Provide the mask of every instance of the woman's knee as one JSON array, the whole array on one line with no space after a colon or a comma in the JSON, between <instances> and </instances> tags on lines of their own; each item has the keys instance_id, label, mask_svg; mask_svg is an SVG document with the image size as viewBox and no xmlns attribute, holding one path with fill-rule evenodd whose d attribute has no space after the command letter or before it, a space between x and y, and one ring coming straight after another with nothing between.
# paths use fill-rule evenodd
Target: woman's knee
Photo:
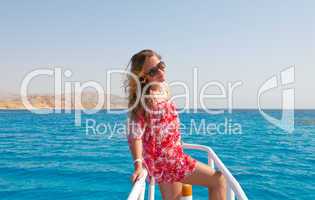
<instances>
[{"instance_id":1,"label":"woman's knee","mask_svg":"<svg viewBox=\"0 0 315 200\"><path fill-rule=\"evenodd\" d=\"M216 174L218 178L217 179L217 183L218 181L217 185L220 187L226 187L226 179L222 172L218 171L217 170Z\"/></svg>"},{"instance_id":2,"label":"woman's knee","mask_svg":"<svg viewBox=\"0 0 315 200\"><path fill-rule=\"evenodd\" d=\"M210 186L209 189L218 188L226 188L226 179L222 172L218 171L216 171L214 175L215 181L214 180L214 185Z\"/></svg>"}]
</instances>

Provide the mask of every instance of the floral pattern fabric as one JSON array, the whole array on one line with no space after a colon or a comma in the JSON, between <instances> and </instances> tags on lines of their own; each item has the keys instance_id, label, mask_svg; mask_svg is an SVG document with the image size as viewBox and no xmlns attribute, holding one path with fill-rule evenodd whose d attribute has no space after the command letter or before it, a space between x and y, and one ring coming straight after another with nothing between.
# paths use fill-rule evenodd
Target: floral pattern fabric
<instances>
[{"instance_id":1,"label":"floral pattern fabric","mask_svg":"<svg viewBox=\"0 0 315 200\"><path fill-rule=\"evenodd\" d=\"M179 129L180 124L175 102L164 100L154 103L145 118L141 117L135 121L129 123L128 134L128 142L131 146L131 140L136 139L142 139L143 150L142 152L144 161L144 165L147 169L150 176L153 176L158 183L167 182L167 183L179 181L193 172L196 166L196 160L184 153L181 143L181 137Z\"/></svg>"}]
</instances>

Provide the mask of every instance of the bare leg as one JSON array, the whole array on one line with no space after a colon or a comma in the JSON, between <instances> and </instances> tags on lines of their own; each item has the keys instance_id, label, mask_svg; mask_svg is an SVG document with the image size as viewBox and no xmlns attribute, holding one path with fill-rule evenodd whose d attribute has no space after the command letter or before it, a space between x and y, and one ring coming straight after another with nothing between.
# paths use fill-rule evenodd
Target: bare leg
<instances>
[{"instance_id":1,"label":"bare leg","mask_svg":"<svg viewBox=\"0 0 315 200\"><path fill-rule=\"evenodd\" d=\"M226 185L225 178L221 172L215 171L209 166L201 162L197 161L196 168L192 174L188 176L181 180L182 184L183 183L194 185L199 185L203 186L208 187L209 199L214 200L225 200L226 198Z\"/></svg>"},{"instance_id":2,"label":"bare leg","mask_svg":"<svg viewBox=\"0 0 315 200\"><path fill-rule=\"evenodd\" d=\"M181 196L182 188L182 183L180 182L175 182L173 183L160 183L159 186L160 191L162 195L163 200L179 200Z\"/></svg>"}]
</instances>

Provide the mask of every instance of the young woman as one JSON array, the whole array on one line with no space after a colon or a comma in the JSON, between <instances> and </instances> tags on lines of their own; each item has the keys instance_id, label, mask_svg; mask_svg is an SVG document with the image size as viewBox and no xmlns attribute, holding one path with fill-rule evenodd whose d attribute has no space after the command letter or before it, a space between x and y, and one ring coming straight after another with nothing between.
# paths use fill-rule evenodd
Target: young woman
<instances>
[{"instance_id":1,"label":"young woman","mask_svg":"<svg viewBox=\"0 0 315 200\"><path fill-rule=\"evenodd\" d=\"M182 183L194 185L199 185L207 187L209 192L209 199L213 200L226 199L226 186L225 179L222 173L215 171L207 165L199 161L184 153L181 144L181 136L179 130L179 119L175 103L169 100L169 96L165 79L165 72L168 68L162 60L161 62L161 56L149 49L145 49L133 55L130 61L131 66L130 73L134 75L128 75L126 82L126 89L128 92L129 103L128 132L128 143L134 162L134 171L130 181L134 182L141 176L141 172L144 166L146 168L150 176L153 176L159 187L164 200L173 200L178 199L181 195Z\"/></svg>"}]
</instances>

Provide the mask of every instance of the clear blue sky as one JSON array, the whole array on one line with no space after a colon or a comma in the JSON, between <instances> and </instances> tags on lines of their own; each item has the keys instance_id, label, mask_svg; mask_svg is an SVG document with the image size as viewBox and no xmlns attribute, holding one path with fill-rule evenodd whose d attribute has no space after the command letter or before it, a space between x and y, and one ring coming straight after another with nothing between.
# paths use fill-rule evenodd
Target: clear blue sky
<instances>
[{"instance_id":1,"label":"clear blue sky","mask_svg":"<svg viewBox=\"0 0 315 200\"><path fill-rule=\"evenodd\" d=\"M73 71L73 77L68 81L80 81L95 80L105 84L106 69L123 68L132 54L144 48L152 48L160 53L168 64L167 80L184 80L191 84L192 66L198 66L200 73L200 84L209 80L218 80L222 82L242 80L243 84L235 96L235 104L239 107L255 107L257 89L266 79L292 64L296 65L296 106L302 108L315 108L315 18L314 13L315 1L268 1L127 1L19 1L1 1L0 12L0 66L1 70L0 85L0 91L19 92L19 83L26 73L37 68L50 68L54 66L60 66ZM279 106L279 93L273 92L265 102L267 106L274 107ZM48 80L38 80L37 84L32 84L32 90L45 91L50 87ZM121 93L117 83L116 94Z\"/></svg>"}]
</instances>

